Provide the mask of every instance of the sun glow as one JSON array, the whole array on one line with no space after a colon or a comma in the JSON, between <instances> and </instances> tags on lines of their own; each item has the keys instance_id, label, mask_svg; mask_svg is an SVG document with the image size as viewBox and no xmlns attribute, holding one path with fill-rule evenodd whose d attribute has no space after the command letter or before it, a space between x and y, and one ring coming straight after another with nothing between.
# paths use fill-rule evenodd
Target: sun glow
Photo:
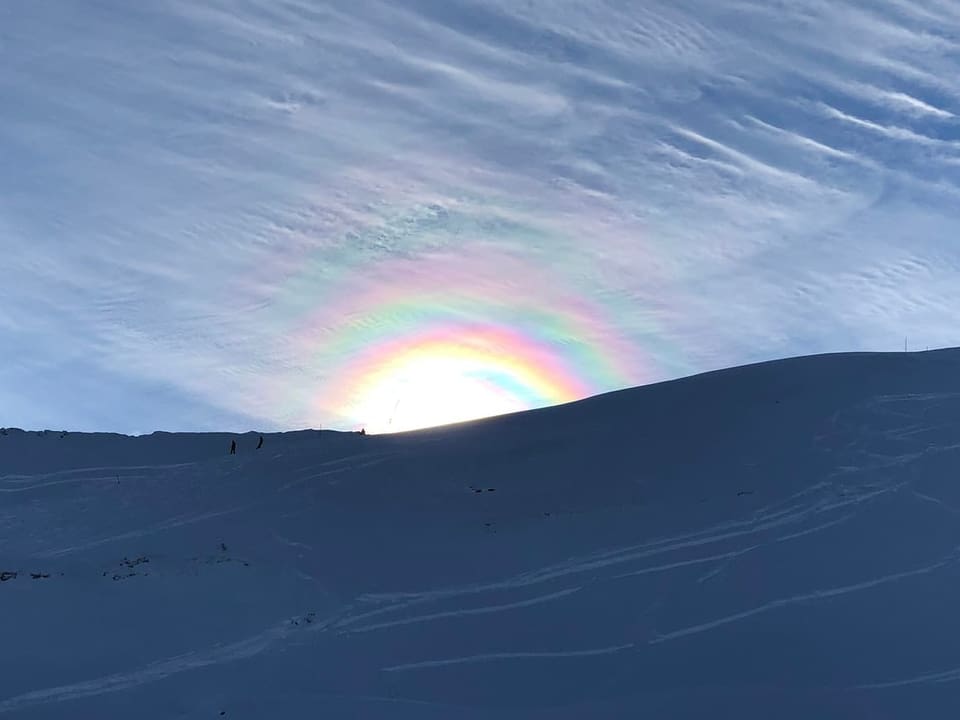
<instances>
[{"instance_id":1,"label":"sun glow","mask_svg":"<svg viewBox=\"0 0 960 720\"><path fill-rule=\"evenodd\" d=\"M367 389L355 412L360 416L375 418L371 432L395 432L451 423L522 410L526 406L519 399L503 392L477 369L449 357L436 356L407 359L401 363L396 363Z\"/></svg>"},{"instance_id":2,"label":"sun glow","mask_svg":"<svg viewBox=\"0 0 960 720\"><path fill-rule=\"evenodd\" d=\"M349 410L351 416L366 419L369 432L395 432L446 424L523 410L533 406L568 401L587 394L587 390L545 349L533 347L522 338L502 329L473 327L455 334L443 333L433 337L421 336L408 343L399 342L392 347L381 347L362 363L367 369L359 375L363 378Z\"/></svg>"}]
</instances>

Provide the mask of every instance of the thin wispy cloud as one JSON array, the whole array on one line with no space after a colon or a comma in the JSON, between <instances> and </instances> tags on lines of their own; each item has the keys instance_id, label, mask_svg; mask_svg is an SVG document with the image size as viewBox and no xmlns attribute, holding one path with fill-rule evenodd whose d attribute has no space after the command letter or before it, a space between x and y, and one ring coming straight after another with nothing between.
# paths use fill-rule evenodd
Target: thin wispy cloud
<instances>
[{"instance_id":1,"label":"thin wispy cloud","mask_svg":"<svg viewBox=\"0 0 960 720\"><path fill-rule=\"evenodd\" d=\"M128 3L117 0L82 6L44 0L0 8L0 348L0 424L125 430L388 425L392 417L368 397L401 350L414 358L462 343L464 373L496 385L523 407L753 360L819 351L896 349L908 334L916 347L955 344L960 220L959 11L946 2L719 2L427 1Z\"/></svg>"}]
</instances>

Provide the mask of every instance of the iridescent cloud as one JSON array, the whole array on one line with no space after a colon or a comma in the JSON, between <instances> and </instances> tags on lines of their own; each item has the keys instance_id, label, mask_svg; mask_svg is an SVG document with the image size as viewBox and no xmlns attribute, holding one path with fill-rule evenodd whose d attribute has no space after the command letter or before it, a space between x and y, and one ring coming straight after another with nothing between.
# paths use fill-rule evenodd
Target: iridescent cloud
<instances>
[{"instance_id":1,"label":"iridescent cloud","mask_svg":"<svg viewBox=\"0 0 960 720\"><path fill-rule=\"evenodd\" d=\"M0 424L112 430L285 428L315 425L385 429L553 403L596 392L766 358L823 351L898 349L955 344L960 268L960 83L955 38L960 36L960 11L944 0L767 2L499 0L187 1L148 3L104 0L96 3L8 3L0 7L0 402Z\"/></svg>"}]
</instances>

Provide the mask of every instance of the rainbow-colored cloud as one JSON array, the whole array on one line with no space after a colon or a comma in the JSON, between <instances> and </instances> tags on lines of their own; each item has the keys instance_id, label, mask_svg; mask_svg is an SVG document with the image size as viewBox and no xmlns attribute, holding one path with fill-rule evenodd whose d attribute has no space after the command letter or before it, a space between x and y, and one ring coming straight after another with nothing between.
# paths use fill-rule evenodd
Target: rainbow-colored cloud
<instances>
[{"instance_id":1,"label":"rainbow-colored cloud","mask_svg":"<svg viewBox=\"0 0 960 720\"><path fill-rule=\"evenodd\" d=\"M577 295L553 290L547 272L537 271L509 255L488 247L472 249L473 258L440 253L415 260L416 273L408 273L393 259L375 269L366 289L358 288L354 278L331 292L342 299L334 313L328 306L306 314L295 331L297 354L322 367L325 380L310 399L309 413L318 423L332 421L377 432L400 431L566 402L636 382L646 374L634 348L617 334L602 308ZM494 280L500 272L504 278L526 278L522 288ZM469 268L473 281L468 281L457 268ZM339 325L330 326L331 315L342 318Z\"/></svg>"}]
</instances>

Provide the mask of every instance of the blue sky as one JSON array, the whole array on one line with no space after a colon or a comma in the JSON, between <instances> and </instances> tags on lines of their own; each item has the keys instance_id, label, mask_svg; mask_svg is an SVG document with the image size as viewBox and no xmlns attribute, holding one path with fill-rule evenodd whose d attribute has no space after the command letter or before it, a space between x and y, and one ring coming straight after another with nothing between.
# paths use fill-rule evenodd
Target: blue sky
<instances>
[{"instance_id":1,"label":"blue sky","mask_svg":"<svg viewBox=\"0 0 960 720\"><path fill-rule=\"evenodd\" d=\"M537 404L768 358L827 351L917 348L957 344L960 196L960 7L948 1L646 2L543 0L405 0L398 2L37 0L0 5L0 425L122 431L389 426L395 413L427 395L430 375L447 367L442 394L416 416L443 420Z\"/></svg>"}]
</instances>

